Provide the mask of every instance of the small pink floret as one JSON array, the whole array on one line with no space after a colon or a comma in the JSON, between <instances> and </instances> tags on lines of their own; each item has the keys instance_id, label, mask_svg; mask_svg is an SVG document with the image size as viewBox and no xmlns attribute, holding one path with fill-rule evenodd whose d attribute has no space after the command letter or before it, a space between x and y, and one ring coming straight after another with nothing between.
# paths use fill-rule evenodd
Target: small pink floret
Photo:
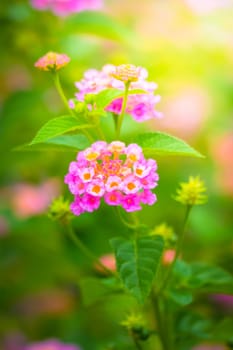
<instances>
[{"instance_id":1,"label":"small pink floret","mask_svg":"<svg viewBox=\"0 0 233 350\"><path fill-rule=\"evenodd\" d=\"M142 209L140 205L140 195L136 194L128 194L130 195L125 195L122 200L122 206L127 212L131 212L138 211Z\"/></svg>"}]
</instances>

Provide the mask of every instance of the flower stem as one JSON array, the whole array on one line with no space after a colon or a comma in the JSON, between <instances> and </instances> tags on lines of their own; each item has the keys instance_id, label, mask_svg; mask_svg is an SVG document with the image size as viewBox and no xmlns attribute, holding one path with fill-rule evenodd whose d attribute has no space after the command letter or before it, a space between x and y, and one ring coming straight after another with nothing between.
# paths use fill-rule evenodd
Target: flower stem
<instances>
[{"instance_id":1,"label":"flower stem","mask_svg":"<svg viewBox=\"0 0 233 350\"><path fill-rule=\"evenodd\" d=\"M191 205L187 205L183 222L181 233L179 236L177 244L176 252L175 257L172 263L169 267L166 275L163 282L158 290L158 294L163 290L164 290L171 276L172 271L179 256L181 251L186 227L188 218L192 207Z\"/></svg>"},{"instance_id":2,"label":"flower stem","mask_svg":"<svg viewBox=\"0 0 233 350\"><path fill-rule=\"evenodd\" d=\"M142 350L142 347L139 341L136 337L133 332L130 332L131 336L133 340L137 350Z\"/></svg>"},{"instance_id":3,"label":"flower stem","mask_svg":"<svg viewBox=\"0 0 233 350\"><path fill-rule=\"evenodd\" d=\"M165 324L163 319L159 301L158 295L153 295L153 300L152 298L153 303L155 316L157 325L158 334L163 350L171 350L168 343L167 333L167 329L164 328Z\"/></svg>"},{"instance_id":4,"label":"flower stem","mask_svg":"<svg viewBox=\"0 0 233 350\"><path fill-rule=\"evenodd\" d=\"M126 107L127 105L128 92L129 92L130 83L129 81L125 83L125 90L123 99L121 112L119 116L117 121L116 132L116 138L118 139L120 135L121 128L124 116Z\"/></svg>"},{"instance_id":5,"label":"flower stem","mask_svg":"<svg viewBox=\"0 0 233 350\"><path fill-rule=\"evenodd\" d=\"M76 116L74 112L69 106L68 101L64 93L63 89L61 85L59 74L55 71L51 73L53 73L53 78L55 86L60 97L69 113L70 114L74 117L76 118ZM92 137L87 130L83 129L82 130L83 134L86 136L91 143L93 142L93 138Z\"/></svg>"},{"instance_id":6,"label":"flower stem","mask_svg":"<svg viewBox=\"0 0 233 350\"><path fill-rule=\"evenodd\" d=\"M137 223L136 225L135 221L131 223L127 221L126 221L121 212L119 207L117 206L116 205L115 210L121 221L125 226L133 230L135 230L137 227Z\"/></svg>"},{"instance_id":7,"label":"flower stem","mask_svg":"<svg viewBox=\"0 0 233 350\"><path fill-rule=\"evenodd\" d=\"M113 272L104 266L94 254L87 248L75 233L70 223L66 226L67 228L67 232L69 236L71 239L82 252L85 256L93 262L97 262L95 263L104 271L109 275L109 274L113 275Z\"/></svg>"},{"instance_id":8,"label":"flower stem","mask_svg":"<svg viewBox=\"0 0 233 350\"><path fill-rule=\"evenodd\" d=\"M65 95L62 87L61 84L59 76L59 75L56 71L54 72L53 73L53 77L54 83L59 95L65 106L70 114L74 115L73 111L72 110L69 106L67 99Z\"/></svg>"}]
</instances>

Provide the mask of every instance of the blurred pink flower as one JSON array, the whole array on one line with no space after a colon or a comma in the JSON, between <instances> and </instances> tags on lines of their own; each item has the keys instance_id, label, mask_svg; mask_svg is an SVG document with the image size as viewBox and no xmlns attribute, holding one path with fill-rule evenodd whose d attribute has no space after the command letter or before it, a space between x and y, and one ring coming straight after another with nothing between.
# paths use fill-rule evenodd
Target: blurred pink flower
<instances>
[{"instance_id":1,"label":"blurred pink flower","mask_svg":"<svg viewBox=\"0 0 233 350\"><path fill-rule=\"evenodd\" d=\"M16 306L17 311L24 316L36 318L35 317L45 316L43 315L56 316L63 315L67 313L71 312L74 307L75 301L73 294L69 291L57 289L52 289L48 290L45 290L26 296L21 300L19 302Z\"/></svg>"},{"instance_id":2,"label":"blurred pink flower","mask_svg":"<svg viewBox=\"0 0 233 350\"><path fill-rule=\"evenodd\" d=\"M217 304L227 311L230 312L232 312L233 310L233 295L225 294L214 294L210 296L211 300L212 300Z\"/></svg>"},{"instance_id":3,"label":"blurred pink flower","mask_svg":"<svg viewBox=\"0 0 233 350\"><path fill-rule=\"evenodd\" d=\"M103 6L102 1L103 0L31 0L31 5L35 8L39 10L48 10L52 11L55 15L60 16L67 16L73 13L79 12L87 10L98 10Z\"/></svg>"},{"instance_id":4,"label":"blurred pink flower","mask_svg":"<svg viewBox=\"0 0 233 350\"><path fill-rule=\"evenodd\" d=\"M200 345L193 347L192 350L225 350L229 349L224 345L218 344L200 344Z\"/></svg>"},{"instance_id":5,"label":"blurred pink flower","mask_svg":"<svg viewBox=\"0 0 233 350\"><path fill-rule=\"evenodd\" d=\"M40 342L33 343L26 346L23 350L79 350L81 349L77 346L72 344L68 344L62 343L59 341L55 339L50 339L52 340L48 340Z\"/></svg>"},{"instance_id":6,"label":"blurred pink flower","mask_svg":"<svg viewBox=\"0 0 233 350\"><path fill-rule=\"evenodd\" d=\"M232 170L233 160L233 132L227 132L223 134L216 137L210 141L210 153L212 154L212 158L216 166L215 179L217 187L224 193L227 195L233 196L233 174Z\"/></svg>"},{"instance_id":7,"label":"blurred pink flower","mask_svg":"<svg viewBox=\"0 0 233 350\"><path fill-rule=\"evenodd\" d=\"M0 237L3 236L7 235L9 231L9 224L7 220L4 216L0 215Z\"/></svg>"},{"instance_id":8,"label":"blurred pink flower","mask_svg":"<svg viewBox=\"0 0 233 350\"><path fill-rule=\"evenodd\" d=\"M232 7L233 5L232 0L203 0L205 1L197 0L186 0L186 2L191 9L195 12L201 14L207 14L213 11L220 10L218 9Z\"/></svg>"},{"instance_id":9,"label":"blurred pink flower","mask_svg":"<svg viewBox=\"0 0 233 350\"><path fill-rule=\"evenodd\" d=\"M209 98L205 91L199 87L195 86L188 85L182 88L178 88L174 95L167 99L167 102L163 109L166 116L166 118L157 121L155 127L168 131L175 132L177 136L187 139L195 137L200 131L206 120L207 116L209 113Z\"/></svg>"},{"instance_id":10,"label":"blurred pink flower","mask_svg":"<svg viewBox=\"0 0 233 350\"><path fill-rule=\"evenodd\" d=\"M26 340L23 334L18 331L14 330L16 331L7 331L9 332L4 335L3 334L2 343L0 339L0 349L3 350L23 350L26 342Z\"/></svg>"},{"instance_id":11,"label":"blurred pink flower","mask_svg":"<svg viewBox=\"0 0 233 350\"><path fill-rule=\"evenodd\" d=\"M168 249L166 250L165 250L163 254L162 261L163 265L170 265L174 260L176 253L175 249Z\"/></svg>"},{"instance_id":12,"label":"blurred pink flower","mask_svg":"<svg viewBox=\"0 0 233 350\"><path fill-rule=\"evenodd\" d=\"M115 256L112 254L108 254L103 256L100 258L101 263L107 268L112 271L115 271L116 269L116 263Z\"/></svg>"},{"instance_id":13,"label":"blurred pink flower","mask_svg":"<svg viewBox=\"0 0 233 350\"><path fill-rule=\"evenodd\" d=\"M58 196L60 191L60 183L58 179L50 179L38 186L33 185L25 183L18 184L13 186L10 191L10 200L14 214L20 218L25 218L43 213L48 207L53 198Z\"/></svg>"}]
</instances>

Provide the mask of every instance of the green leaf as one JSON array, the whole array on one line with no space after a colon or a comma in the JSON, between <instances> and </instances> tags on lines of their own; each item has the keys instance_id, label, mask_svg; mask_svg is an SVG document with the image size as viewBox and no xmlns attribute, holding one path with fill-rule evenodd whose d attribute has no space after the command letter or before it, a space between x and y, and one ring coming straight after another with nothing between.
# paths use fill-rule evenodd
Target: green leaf
<instances>
[{"instance_id":1,"label":"green leaf","mask_svg":"<svg viewBox=\"0 0 233 350\"><path fill-rule=\"evenodd\" d=\"M183 289L179 289L173 288L174 289L169 289L166 294L166 296L176 304L182 306L188 305L189 304L193 301L193 297L191 292L182 288Z\"/></svg>"},{"instance_id":2,"label":"green leaf","mask_svg":"<svg viewBox=\"0 0 233 350\"><path fill-rule=\"evenodd\" d=\"M63 134L77 130L80 130L93 127L93 125L89 124L85 124L82 122L80 122L75 118L71 116L62 116L53 119L47 122L38 132L30 144L42 143L47 141L50 139Z\"/></svg>"},{"instance_id":3,"label":"green leaf","mask_svg":"<svg viewBox=\"0 0 233 350\"><path fill-rule=\"evenodd\" d=\"M217 293L233 293L233 277L231 274L220 267L203 263L198 262L191 264L192 276L189 280L188 284L190 288L202 289L205 291L211 291Z\"/></svg>"},{"instance_id":4,"label":"green leaf","mask_svg":"<svg viewBox=\"0 0 233 350\"><path fill-rule=\"evenodd\" d=\"M78 33L90 34L108 39L115 40L119 40L125 42L129 42L132 37L132 33L118 22L109 16L105 14L100 12L90 11L83 11L79 13L71 16L66 20L66 29L74 31Z\"/></svg>"},{"instance_id":5,"label":"green leaf","mask_svg":"<svg viewBox=\"0 0 233 350\"><path fill-rule=\"evenodd\" d=\"M106 89L100 92L96 95L96 104L97 108L101 108L103 109L107 106L114 100L116 99L124 96L124 91L117 89L112 88L110 89ZM140 89L131 89L133 90L129 90L129 95L138 94L147 94L148 92L144 90Z\"/></svg>"},{"instance_id":6,"label":"green leaf","mask_svg":"<svg viewBox=\"0 0 233 350\"><path fill-rule=\"evenodd\" d=\"M58 152L68 152L73 151L78 152L76 151L81 150L87 148L90 144L90 143L87 138L83 135L81 134L77 134L79 135L64 135L53 138L50 139L43 143L35 144L29 144L19 146L13 149L13 151L37 151L41 152L42 151L46 151L50 150Z\"/></svg>"},{"instance_id":7,"label":"green leaf","mask_svg":"<svg viewBox=\"0 0 233 350\"><path fill-rule=\"evenodd\" d=\"M76 150L82 150L86 148L90 145L90 143L86 136L81 134L76 134L78 135L63 135L52 138L46 141L47 144L59 145L68 147L73 148Z\"/></svg>"},{"instance_id":8,"label":"green leaf","mask_svg":"<svg viewBox=\"0 0 233 350\"><path fill-rule=\"evenodd\" d=\"M144 153L146 157L150 157L155 158L158 156L187 156L203 158L204 156L187 144L187 143L180 139L163 132L152 132L150 133L146 133L138 135L134 141L143 148Z\"/></svg>"},{"instance_id":9,"label":"green leaf","mask_svg":"<svg viewBox=\"0 0 233 350\"><path fill-rule=\"evenodd\" d=\"M190 264L189 264L182 260L178 259L175 264L173 270L173 277L176 281L176 283L183 284L181 283L186 283L186 282L190 277L192 273L191 267Z\"/></svg>"},{"instance_id":10,"label":"green leaf","mask_svg":"<svg viewBox=\"0 0 233 350\"><path fill-rule=\"evenodd\" d=\"M175 331L180 335L181 341L183 337L184 338L192 338L198 341L198 339L208 339L210 330L213 328L213 320L209 318L205 318L200 314L194 313L190 310L188 310L188 312L183 311L183 315L181 314L179 319L175 326Z\"/></svg>"},{"instance_id":11,"label":"green leaf","mask_svg":"<svg viewBox=\"0 0 233 350\"><path fill-rule=\"evenodd\" d=\"M159 265L164 245L163 237L159 236L154 237L141 237L134 240L128 240L119 237L111 240L111 245L113 246L115 253L118 271L124 285L129 292L136 297L139 302L143 303L150 292L155 275Z\"/></svg>"}]
</instances>

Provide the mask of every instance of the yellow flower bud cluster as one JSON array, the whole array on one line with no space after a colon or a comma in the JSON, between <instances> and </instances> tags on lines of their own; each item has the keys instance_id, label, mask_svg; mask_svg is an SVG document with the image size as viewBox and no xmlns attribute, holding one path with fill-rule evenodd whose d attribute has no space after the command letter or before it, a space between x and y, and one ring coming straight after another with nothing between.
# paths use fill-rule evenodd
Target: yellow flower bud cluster
<instances>
[{"instance_id":1,"label":"yellow flower bud cluster","mask_svg":"<svg viewBox=\"0 0 233 350\"><path fill-rule=\"evenodd\" d=\"M200 180L199 176L195 177L190 176L188 182L181 183L179 188L174 199L182 204L190 206L203 204L207 202L206 188L203 181L201 180Z\"/></svg>"}]
</instances>

